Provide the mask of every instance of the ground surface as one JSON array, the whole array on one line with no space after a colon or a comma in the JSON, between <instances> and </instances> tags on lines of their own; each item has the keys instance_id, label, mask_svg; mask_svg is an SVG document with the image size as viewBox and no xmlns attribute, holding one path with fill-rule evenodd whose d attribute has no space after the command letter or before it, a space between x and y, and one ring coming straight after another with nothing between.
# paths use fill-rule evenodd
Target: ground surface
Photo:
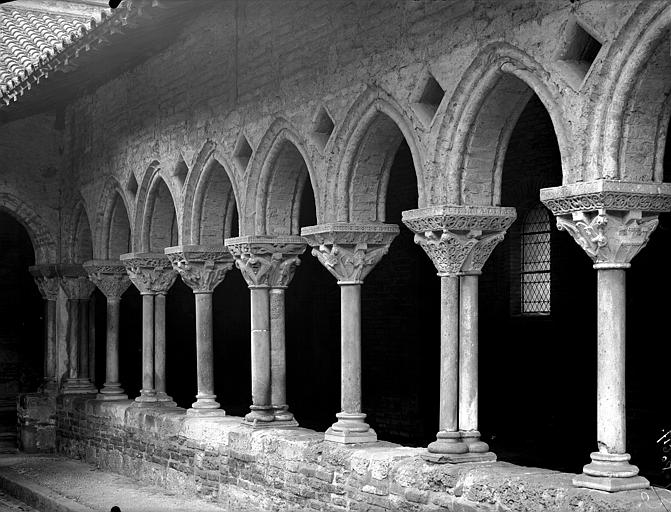
<instances>
[{"instance_id":1,"label":"ground surface","mask_svg":"<svg viewBox=\"0 0 671 512\"><path fill-rule=\"evenodd\" d=\"M122 512L132 511L137 512L187 511L194 512L223 512L221 507L196 499L191 499L176 495L165 489L138 484L126 477L101 471L85 463L54 456L2 454L0 460L0 512L25 510L30 511L39 510L43 512L57 511L78 512L95 511L108 512L113 505L119 506ZM7 495L11 493L38 508L31 508Z\"/></svg>"}]
</instances>

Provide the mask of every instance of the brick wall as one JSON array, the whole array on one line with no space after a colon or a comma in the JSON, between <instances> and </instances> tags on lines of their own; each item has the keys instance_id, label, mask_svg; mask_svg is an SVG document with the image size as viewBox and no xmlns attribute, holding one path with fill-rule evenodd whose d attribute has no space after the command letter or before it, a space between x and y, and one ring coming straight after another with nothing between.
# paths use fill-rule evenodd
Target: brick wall
<instances>
[{"instance_id":1,"label":"brick wall","mask_svg":"<svg viewBox=\"0 0 671 512\"><path fill-rule=\"evenodd\" d=\"M444 465L429 464L420 458L421 449L406 448L389 443L347 447L323 441L323 435L307 429L285 429L253 430L240 424L241 418L189 419L181 409L128 407L129 402L112 403L73 397L59 398L57 417L57 444L59 452L88 461L102 468L133 477L142 482L162 486L175 492L217 502L235 511L272 510L309 510L334 512L347 510L428 512L437 510L484 511L553 509L558 510L622 511L638 509L642 499L639 491L612 494L573 488L570 483L572 475L537 469L521 468L505 463ZM671 497L671 491L658 490L663 498Z\"/></svg>"}]
</instances>

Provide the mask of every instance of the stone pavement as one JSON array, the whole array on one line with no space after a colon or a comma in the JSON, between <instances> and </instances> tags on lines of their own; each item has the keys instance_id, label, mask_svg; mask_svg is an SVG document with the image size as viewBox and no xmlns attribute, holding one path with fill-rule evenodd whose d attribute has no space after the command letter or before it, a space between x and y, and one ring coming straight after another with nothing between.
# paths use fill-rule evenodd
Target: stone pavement
<instances>
[{"instance_id":1,"label":"stone pavement","mask_svg":"<svg viewBox=\"0 0 671 512\"><path fill-rule=\"evenodd\" d=\"M112 506L116 505L124 512L149 512L178 511L201 512L221 512L225 509L198 499L180 496L165 489L138 484L131 479L118 475L101 471L86 463L55 456L14 454L0 456L0 512L11 511L76 512L108 512ZM16 500L21 500L37 508L32 508Z\"/></svg>"}]
</instances>

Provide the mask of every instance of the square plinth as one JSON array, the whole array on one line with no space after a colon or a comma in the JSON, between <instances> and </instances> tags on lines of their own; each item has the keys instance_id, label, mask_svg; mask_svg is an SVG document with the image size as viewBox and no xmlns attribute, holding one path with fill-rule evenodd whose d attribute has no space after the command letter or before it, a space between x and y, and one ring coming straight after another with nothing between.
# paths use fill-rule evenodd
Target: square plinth
<instances>
[{"instance_id":1,"label":"square plinth","mask_svg":"<svg viewBox=\"0 0 671 512\"><path fill-rule=\"evenodd\" d=\"M373 428L365 432L344 431L336 430L330 428L324 433L324 440L337 443L344 444L372 443L377 442L377 436Z\"/></svg>"},{"instance_id":2,"label":"square plinth","mask_svg":"<svg viewBox=\"0 0 671 512\"><path fill-rule=\"evenodd\" d=\"M475 453L453 454L444 454L432 453L427 451L426 453L422 454L422 458L427 461L433 463L444 464L448 463L453 464L475 462L493 462L497 460L497 456L493 452Z\"/></svg>"},{"instance_id":3,"label":"square plinth","mask_svg":"<svg viewBox=\"0 0 671 512\"><path fill-rule=\"evenodd\" d=\"M614 492L630 490L645 489L650 487L649 481L645 478L640 476L628 477L598 477L581 474L573 478L573 486L609 492Z\"/></svg>"}]
</instances>

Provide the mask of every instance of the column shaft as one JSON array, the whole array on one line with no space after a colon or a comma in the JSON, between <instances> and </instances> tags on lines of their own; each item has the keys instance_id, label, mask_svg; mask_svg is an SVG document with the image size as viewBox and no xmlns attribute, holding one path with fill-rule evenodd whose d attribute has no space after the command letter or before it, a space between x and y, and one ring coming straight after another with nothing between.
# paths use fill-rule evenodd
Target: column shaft
<instances>
[{"instance_id":1,"label":"column shaft","mask_svg":"<svg viewBox=\"0 0 671 512\"><path fill-rule=\"evenodd\" d=\"M285 327L285 292L284 288L271 288L270 293L271 350L271 400L274 411L275 419L281 421L293 421L293 414L288 411L286 392L286 350Z\"/></svg>"},{"instance_id":2,"label":"column shaft","mask_svg":"<svg viewBox=\"0 0 671 512\"><path fill-rule=\"evenodd\" d=\"M197 377L197 390L196 401L192 405L192 409L187 410L187 414L200 414L205 413L213 415L225 415L225 411L221 409L214 392L213 337L213 299L212 292L195 292L196 318Z\"/></svg>"},{"instance_id":3,"label":"column shaft","mask_svg":"<svg viewBox=\"0 0 671 512\"><path fill-rule=\"evenodd\" d=\"M79 300L79 313L78 317L79 323L79 343L80 347L79 352L79 378L82 379L89 380L89 303L89 299Z\"/></svg>"},{"instance_id":4,"label":"column shaft","mask_svg":"<svg viewBox=\"0 0 671 512\"><path fill-rule=\"evenodd\" d=\"M361 384L361 301L360 297L361 289L361 284L341 284L341 407L343 412L350 413L360 413L362 409L361 404L362 399Z\"/></svg>"},{"instance_id":5,"label":"column shaft","mask_svg":"<svg viewBox=\"0 0 671 512\"><path fill-rule=\"evenodd\" d=\"M46 332L45 341L45 379L47 382L47 386L51 385L55 387L56 377L56 300L45 300L45 328Z\"/></svg>"},{"instance_id":6,"label":"column shaft","mask_svg":"<svg viewBox=\"0 0 671 512\"><path fill-rule=\"evenodd\" d=\"M458 379L459 373L458 369L459 335L459 282L458 277L442 275L441 280L441 345L440 352L441 356L440 363L440 409L439 426L441 431L453 432L458 430Z\"/></svg>"},{"instance_id":7,"label":"column shaft","mask_svg":"<svg viewBox=\"0 0 671 512\"><path fill-rule=\"evenodd\" d=\"M624 269L598 269L598 321L597 430L598 448L600 452L615 454L624 454L626 450L625 372L625 341L626 283Z\"/></svg>"},{"instance_id":8,"label":"column shaft","mask_svg":"<svg viewBox=\"0 0 671 512\"><path fill-rule=\"evenodd\" d=\"M115 400L126 399L127 397L120 385L119 380L119 332L120 310L120 298L111 298L107 297L107 304L106 345L106 377L104 386L97 398L107 400Z\"/></svg>"},{"instance_id":9,"label":"column shaft","mask_svg":"<svg viewBox=\"0 0 671 512\"><path fill-rule=\"evenodd\" d=\"M142 321L143 325L142 338L142 357L143 363L141 395L135 400L141 402L148 401L156 401L156 393L154 387L154 295L150 294L142 294Z\"/></svg>"},{"instance_id":10,"label":"column shaft","mask_svg":"<svg viewBox=\"0 0 671 512\"><path fill-rule=\"evenodd\" d=\"M68 380L74 380L78 378L79 374L79 353L80 333L79 318L80 308L79 306L80 300L72 299L68 299L68 306L69 341L68 352Z\"/></svg>"},{"instance_id":11,"label":"column shaft","mask_svg":"<svg viewBox=\"0 0 671 512\"><path fill-rule=\"evenodd\" d=\"M477 431L478 427L478 275L465 275L460 277L460 325L459 336L460 340L459 347L459 431Z\"/></svg>"},{"instance_id":12,"label":"column shaft","mask_svg":"<svg viewBox=\"0 0 671 512\"><path fill-rule=\"evenodd\" d=\"M166 385L165 381L166 375L165 365L166 361L165 317L165 301L166 299L165 294L159 294L154 295L154 387L158 395L166 392Z\"/></svg>"},{"instance_id":13,"label":"column shaft","mask_svg":"<svg viewBox=\"0 0 671 512\"><path fill-rule=\"evenodd\" d=\"M249 421L272 421L274 417L271 411L270 352L270 334L269 289L265 287L250 287L251 307L251 347L252 369L252 401L251 412L245 417Z\"/></svg>"}]
</instances>

